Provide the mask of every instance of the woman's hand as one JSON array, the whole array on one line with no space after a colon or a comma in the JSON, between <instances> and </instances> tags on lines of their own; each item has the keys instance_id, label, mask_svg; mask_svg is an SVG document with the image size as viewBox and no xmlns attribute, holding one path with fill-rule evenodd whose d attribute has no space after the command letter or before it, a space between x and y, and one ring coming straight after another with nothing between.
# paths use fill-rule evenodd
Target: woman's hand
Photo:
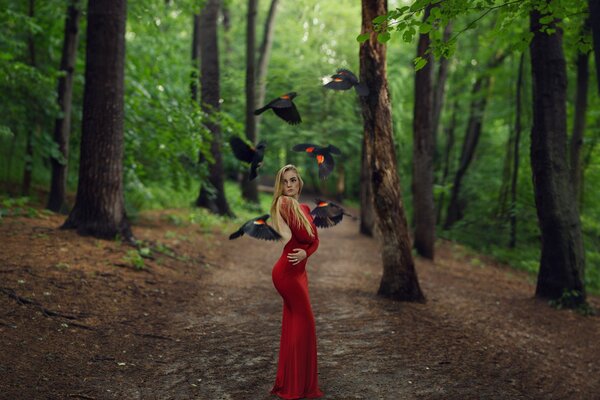
<instances>
[{"instance_id":1,"label":"woman's hand","mask_svg":"<svg viewBox=\"0 0 600 400\"><path fill-rule=\"evenodd\" d=\"M308 256L307 255L306 251L300 248L296 248L295 247L294 252L289 253L287 256L288 260L292 265L296 265L306 258Z\"/></svg>"}]
</instances>

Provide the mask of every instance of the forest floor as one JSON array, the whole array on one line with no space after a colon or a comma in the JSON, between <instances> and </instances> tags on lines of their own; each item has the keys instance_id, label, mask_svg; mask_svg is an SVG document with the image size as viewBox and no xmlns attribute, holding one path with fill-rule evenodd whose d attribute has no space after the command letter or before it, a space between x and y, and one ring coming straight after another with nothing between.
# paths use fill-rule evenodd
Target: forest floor
<instances>
[{"instance_id":1,"label":"forest floor","mask_svg":"<svg viewBox=\"0 0 600 400\"><path fill-rule=\"evenodd\" d=\"M185 209L144 213L132 228L136 237L155 247L142 264L134 249L123 243L79 236L73 231L57 230L65 216L41 213L34 217L8 216L0 221L0 399L274 399L269 393L275 377L280 330L282 302L271 282L271 267L279 256L282 245L243 237L234 241L227 240L228 232L215 231L185 222ZM416 259L419 281L428 301L423 304L394 302L376 296L382 270L377 241L358 234L358 222L348 219L332 229L320 231L321 245L308 264L311 300L316 321L320 385L327 399L600 399L600 318L552 308L546 302L534 299L535 277L490 261L451 242L438 240L435 263ZM600 298L590 297L591 306L600 308Z\"/></svg>"}]
</instances>

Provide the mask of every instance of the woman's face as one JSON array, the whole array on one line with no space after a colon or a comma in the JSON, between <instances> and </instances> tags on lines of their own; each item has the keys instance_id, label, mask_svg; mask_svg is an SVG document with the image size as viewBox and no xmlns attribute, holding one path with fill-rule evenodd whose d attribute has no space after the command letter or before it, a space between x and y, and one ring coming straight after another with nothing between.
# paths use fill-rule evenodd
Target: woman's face
<instances>
[{"instance_id":1,"label":"woman's face","mask_svg":"<svg viewBox=\"0 0 600 400\"><path fill-rule=\"evenodd\" d=\"M300 182L296 172L292 170L285 171L282 177L283 191L284 195L292 197L297 197L299 193L300 187Z\"/></svg>"}]
</instances>

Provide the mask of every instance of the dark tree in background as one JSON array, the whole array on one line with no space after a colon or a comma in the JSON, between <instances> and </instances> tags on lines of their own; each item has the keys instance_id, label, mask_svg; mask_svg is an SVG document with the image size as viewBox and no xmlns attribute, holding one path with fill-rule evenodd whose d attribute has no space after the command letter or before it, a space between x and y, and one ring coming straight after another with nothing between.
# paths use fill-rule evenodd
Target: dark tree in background
<instances>
[{"instance_id":1,"label":"dark tree in background","mask_svg":"<svg viewBox=\"0 0 600 400\"><path fill-rule=\"evenodd\" d=\"M567 159L566 104L567 77L566 72L566 63L562 48L562 31L554 22L549 25L555 32L551 34L540 31L540 12L535 10L530 13L530 28L534 35L530 45L533 87L533 124L531 134L531 159L536 207L542 242L541 259L536 290L536 296L544 298L559 299L566 290L571 294L565 303L572 306L585 302L584 271L585 262L580 221L570 180L570 171Z\"/></svg>"},{"instance_id":2,"label":"dark tree in background","mask_svg":"<svg viewBox=\"0 0 600 400\"><path fill-rule=\"evenodd\" d=\"M63 226L65 228L75 228L81 234L87 234L104 238L113 238L118 234L127 239L133 239L125 213L123 190L123 134L125 33L126 11L126 0L90 0L88 6L86 62L79 178L75 204Z\"/></svg>"},{"instance_id":3,"label":"dark tree in background","mask_svg":"<svg viewBox=\"0 0 600 400\"><path fill-rule=\"evenodd\" d=\"M71 120L73 75L75 67L79 30L80 3L79 0L70 0L68 5L66 18L61 62L60 70L65 74L59 78L58 87L58 102L62 115L56 119L54 131L54 140L58 145L59 150L62 156L62 161L55 158L51 159L52 170L50 191L47 208L55 212L67 212L67 206L65 201L67 178L67 166L70 130L71 130Z\"/></svg>"},{"instance_id":4,"label":"dark tree in background","mask_svg":"<svg viewBox=\"0 0 600 400\"><path fill-rule=\"evenodd\" d=\"M434 142L432 114L432 103L433 99L432 82L433 65L431 55L427 53L430 43L429 33L420 34L417 47L417 56L425 59L427 63L424 67L415 72L413 127L413 170L412 189L413 199L414 247L419 255L433 260L434 256L435 232L435 210L433 194L433 156ZM429 5L424 12L424 20L428 19L430 7Z\"/></svg>"},{"instance_id":5,"label":"dark tree in background","mask_svg":"<svg viewBox=\"0 0 600 400\"><path fill-rule=\"evenodd\" d=\"M246 136L253 146L256 142L256 118L254 114L256 108L256 66L255 55L257 0L248 0L246 40L246 85L245 89L246 95ZM241 188L242 186L242 196L246 199L254 203L258 203L257 180L249 181L249 174L246 167L243 174Z\"/></svg>"},{"instance_id":6,"label":"dark tree in background","mask_svg":"<svg viewBox=\"0 0 600 400\"><path fill-rule=\"evenodd\" d=\"M212 133L211 152L215 162L209 165L209 183L212 190L206 189L207 183L203 184L196 202L197 206L206 208L220 215L233 215L226 200L224 189L224 178L221 149L221 133L219 124L213 119L220 108L220 86L219 59L217 31L217 26L220 4L220 0L207 0L199 18L200 68L201 103L202 109L210 118L204 123Z\"/></svg>"},{"instance_id":7,"label":"dark tree in background","mask_svg":"<svg viewBox=\"0 0 600 400\"><path fill-rule=\"evenodd\" d=\"M392 132L391 110L386 73L386 46L378 42L371 21L377 16L387 13L387 0L362 0L362 33L371 32L369 39L360 45L360 80L370 88L369 96L361 98L365 140L368 147L367 155L371 166L372 187L374 203L378 226L381 233L382 247L383 274L378 292L381 296L404 301L425 301L419 285L411 252L411 247L406 218L401 197Z\"/></svg>"}]
</instances>

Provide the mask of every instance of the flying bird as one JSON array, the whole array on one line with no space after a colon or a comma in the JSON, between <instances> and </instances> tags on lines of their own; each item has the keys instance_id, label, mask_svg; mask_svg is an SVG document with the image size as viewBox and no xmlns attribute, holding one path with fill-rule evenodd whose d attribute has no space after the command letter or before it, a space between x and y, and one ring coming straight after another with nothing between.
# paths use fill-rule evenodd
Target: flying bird
<instances>
[{"instance_id":1,"label":"flying bird","mask_svg":"<svg viewBox=\"0 0 600 400\"><path fill-rule=\"evenodd\" d=\"M257 170L263 165L264 152L267 144L263 142L259 142L255 148L249 145L237 136L233 136L230 140L231 147L236 158L245 162L250 163L249 178L250 181L257 177Z\"/></svg>"},{"instance_id":2,"label":"flying bird","mask_svg":"<svg viewBox=\"0 0 600 400\"><path fill-rule=\"evenodd\" d=\"M360 96L368 96L369 90L367 86L359 81L355 74L350 71L346 69L338 69L336 74L331 76L332 80L323 86L326 88L336 90L348 90L354 87L356 92Z\"/></svg>"},{"instance_id":3,"label":"flying bird","mask_svg":"<svg viewBox=\"0 0 600 400\"><path fill-rule=\"evenodd\" d=\"M293 104L293 99L297 96L297 92L289 92L273 100L263 107L254 111L254 115L258 115L271 108L275 113L278 116L284 120L288 123L292 125L298 124L302 121L299 113L294 103Z\"/></svg>"},{"instance_id":4,"label":"flying bird","mask_svg":"<svg viewBox=\"0 0 600 400\"><path fill-rule=\"evenodd\" d=\"M342 207L335 203L319 199L315 199L316 207L310 211L313 217L313 221L316 226L320 228L328 228L338 224L342 220L344 215L354 218L354 217L346 212Z\"/></svg>"},{"instance_id":5,"label":"flying bird","mask_svg":"<svg viewBox=\"0 0 600 400\"><path fill-rule=\"evenodd\" d=\"M266 223L266 221L270 216L268 213L259 217L251 219L246 222L235 232L230 235L228 239L232 240L247 234L250 236L258 239L274 241L279 240L283 237L279 234L276 230Z\"/></svg>"},{"instance_id":6,"label":"flying bird","mask_svg":"<svg viewBox=\"0 0 600 400\"><path fill-rule=\"evenodd\" d=\"M340 150L336 146L330 145L326 147L322 147L312 144L305 143L296 145L291 149L298 152L305 152L315 157L318 165L320 178L324 179L333 171L335 163L332 154L341 155Z\"/></svg>"}]
</instances>

